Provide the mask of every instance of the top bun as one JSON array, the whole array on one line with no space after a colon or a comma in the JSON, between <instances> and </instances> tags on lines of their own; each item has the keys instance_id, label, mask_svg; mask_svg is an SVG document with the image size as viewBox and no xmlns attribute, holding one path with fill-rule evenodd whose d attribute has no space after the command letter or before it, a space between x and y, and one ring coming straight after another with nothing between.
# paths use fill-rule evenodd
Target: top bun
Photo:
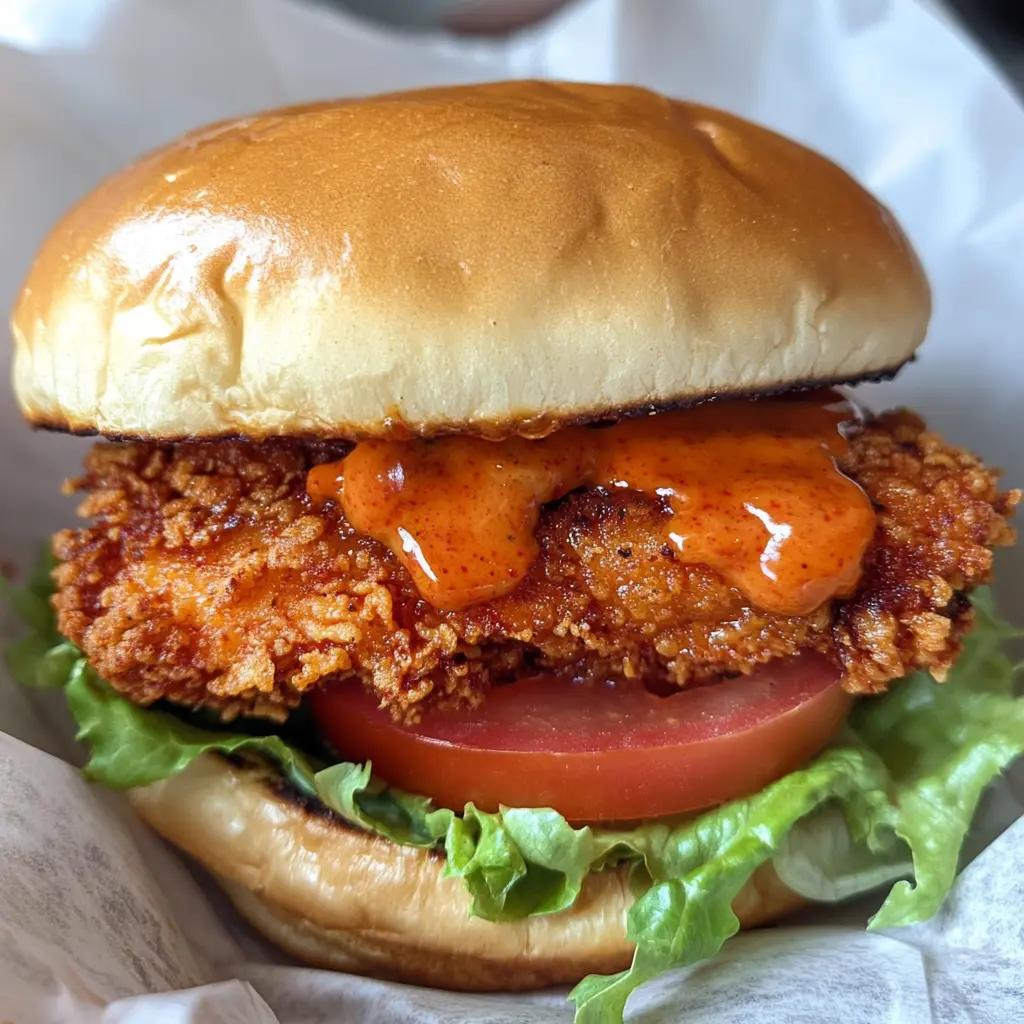
<instances>
[{"instance_id":1,"label":"top bun","mask_svg":"<svg viewBox=\"0 0 1024 1024\"><path fill-rule=\"evenodd\" d=\"M311 436L332 438L464 432L538 435L560 425L736 394L885 376L907 361L923 339L930 310L929 289L917 258L889 212L834 164L794 142L728 114L630 87L514 82L428 90L295 108L227 122L187 135L107 180L59 223L34 263L13 314L16 392L27 418L38 426L147 438Z\"/></svg>"}]
</instances>

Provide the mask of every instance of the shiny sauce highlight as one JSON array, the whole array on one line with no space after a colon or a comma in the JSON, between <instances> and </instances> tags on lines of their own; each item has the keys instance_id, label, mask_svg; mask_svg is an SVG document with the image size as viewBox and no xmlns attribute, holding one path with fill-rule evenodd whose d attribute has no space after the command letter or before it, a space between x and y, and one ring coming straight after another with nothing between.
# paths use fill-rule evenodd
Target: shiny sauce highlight
<instances>
[{"instance_id":1,"label":"shiny sauce highlight","mask_svg":"<svg viewBox=\"0 0 1024 1024\"><path fill-rule=\"evenodd\" d=\"M708 565L761 609L786 615L805 615L833 596L850 594L858 582L861 560L875 530L875 512L864 492L838 469L835 460L846 448L843 426L857 419L855 408L833 391L773 399L721 401L596 428L565 428L541 440L510 439L500 443L460 436L430 440L361 442L342 461L313 468L306 486L312 497L339 501L351 526L388 546L410 573L422 597L440 610L453 610L508 594L526 574L540 551L535 534L542 506L580 486L637 491L665 504L664 538L684 563Z\"/></svg>"}]
</instances>

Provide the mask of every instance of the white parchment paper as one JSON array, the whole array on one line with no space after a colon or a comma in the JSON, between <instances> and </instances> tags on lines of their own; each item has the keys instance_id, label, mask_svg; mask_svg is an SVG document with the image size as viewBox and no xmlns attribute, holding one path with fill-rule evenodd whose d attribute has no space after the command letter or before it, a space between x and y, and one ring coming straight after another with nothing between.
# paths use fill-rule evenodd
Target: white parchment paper
<instances>
[{"instance_id":1,"label":"white parchment paper","mask_svg":"<svg viewBox=\"0 0 1024 1024\"><path fill-rule=\"evenodd\" d=\"M1019 407L1024 385L1024 114L997 75L937 8L910 0L592 0L573 5L544 27L500 45L396 36L287 0L4 0L0 4L0 304L9 307L37 244L65 207L124 161L204 121L301 100L437 83L525 76L630 81L731 109L814 145L843 164L893 207L922 254L935 288L936 319L920 359L895 382L866 390L873 405L912 404L942 431L1006 467L1011 483L1024 483ZM69 763L78 759L59 701L31 700L2 678L0 696L0 1020L19 1022L266 1024L570 1021L562 992L525 997L455 995L292 967L250 935L218 893L136 821L118 797L86 785ZM629 1018L651 1024L682 1019L720 1024L744 1021L1002 1024L1024 1019L1024 821L1018 820L969 865L940 916L925 926L884 935L863 933L864 907L840 908L732 940L718 958L647 986L630 1003ZM5 389L0 393L0 559L24 568L44 535L71 521L71 509L56 487L79 466L84 442L27 431ZM1022 813L1024 781L1019 771L991 794L971 846L976 851ZM1024 551L1001 555L998 588L1005 613L1024 622Z\"/></svg>"}]
</instances>

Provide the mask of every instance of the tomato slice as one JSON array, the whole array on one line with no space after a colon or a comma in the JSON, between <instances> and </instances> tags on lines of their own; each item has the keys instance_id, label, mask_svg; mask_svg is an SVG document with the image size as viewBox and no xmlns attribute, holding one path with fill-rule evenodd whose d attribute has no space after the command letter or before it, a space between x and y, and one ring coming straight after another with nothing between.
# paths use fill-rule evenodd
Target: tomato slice
<instances>
[{"instance_id":1,"label":"tomato slice","mask_svg":"<svg viewBox=\"0 0 1024 1024\"><path fill-rule=\"evenodd\" d=\"M492 689L479 709L426 711L416 727L397 725L360 684L350 680L313 693L309 699L324 734L347 760L372 760L376 773L398 787L432 797L438 805L460 809L469 801L490 812L500 807L553 807L571 821L609 822L665 816L707 808L754 792L805 763L825 746L849 710L851 699L841 688L839 671L821 655L807 652L763 666L750 675L658 697L635 682L594 683L541 675Z\"/></svg>"}]
</instances>

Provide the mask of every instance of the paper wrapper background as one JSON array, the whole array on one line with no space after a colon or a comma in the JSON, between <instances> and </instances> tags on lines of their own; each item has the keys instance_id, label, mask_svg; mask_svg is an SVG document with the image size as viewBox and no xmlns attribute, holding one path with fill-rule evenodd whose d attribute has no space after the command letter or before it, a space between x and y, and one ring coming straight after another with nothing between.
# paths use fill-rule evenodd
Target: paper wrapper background
<instances>
[{"instance_id":1,"label":"paper wrapper background","mask_svg":"<svg viewBox=\"0 0 1024 1024\"><path fill-rule=\"evenodd\" d=\"M446 82L529 76L634 82L731 109L808 142L842 163L893 207L923 256L935 288L935 323L921 359L894 383L866 389L869 403L914 405L946 434L1006 468L1010 482L1024 482L1019 408L1024 386L1024 114L987 64L936 10L905 0L758 0L598 0L573 6L549 25L500 45L393 36L283 0L6 0L0 6L0 301L8 308L35 248L62 209L123 162L203 121L308 99ZM248 934L221 897L134 820L118 796L88 787L69 766L36 750L80 760L58 704L30 700L2 679L0 690L0 854L0 1019L20 1022L314 1022L568 1021L572 1016L563 996L458 996L290 967ZM941 915L927 926L888 935L864 934L864 905L816 913L796 924L739 937L716 960L643 988L629 1008L634 1020L775 1021L1011 1022L1024 1018L1024 822L1018 821L971 864ZM85 441L28 432L5 389L0 396L0 556L24 568L42 537L70 520L70 503L55 495L59 481L77 470ZM989 796L973 853L1020 815L1024 788L1020 772ZM1024 552L1001 557L999 592L1007 615L1024 622Z\"/></svg>"}]
</instances>

